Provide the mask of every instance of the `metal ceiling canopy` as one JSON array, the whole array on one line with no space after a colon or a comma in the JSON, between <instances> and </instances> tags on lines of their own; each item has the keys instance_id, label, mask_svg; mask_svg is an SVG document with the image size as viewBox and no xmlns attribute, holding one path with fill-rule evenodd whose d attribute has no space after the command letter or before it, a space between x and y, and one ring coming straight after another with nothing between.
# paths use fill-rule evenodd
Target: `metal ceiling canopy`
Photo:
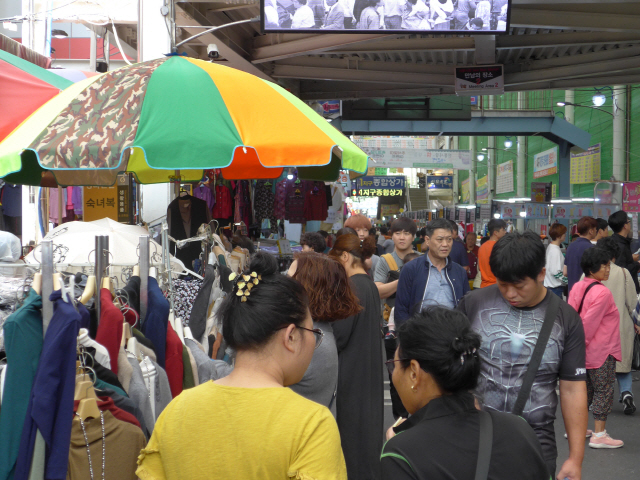
<instances>
[{"instance_id":1,"label":"metal ceiling canopy","mask_svg":"<svg viewBox=\"0 0 640 480\"><path fill-rule=\"evenodd\" d=\"M433 121L411 120L344 120L338 117L331 124L347 135L442 135L465 136L541 136L557 144L567 144L571 147L575 146L583 150L589 149L591 135L587 132L558 117L527 116L527 112L522 112L521 116L510 115L506 117L489 117L473 118L469 121Z\"/></svg>"}]
</instances>

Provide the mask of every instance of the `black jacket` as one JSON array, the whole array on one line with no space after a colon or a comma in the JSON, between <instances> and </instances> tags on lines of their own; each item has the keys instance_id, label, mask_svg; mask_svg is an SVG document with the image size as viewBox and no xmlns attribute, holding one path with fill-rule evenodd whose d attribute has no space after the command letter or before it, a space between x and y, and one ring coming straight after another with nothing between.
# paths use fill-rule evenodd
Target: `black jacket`
<instances>
[{"instance_id":1,"label":"black jacket","mask_svg":"<svg viewBox=\"0 0 640 480\"><path fill-rule=\"evenodd\" d=\"M381 456L382 480L449 480L474 479L479 445L479 417L472 394L464 393L434 399L393 430L398 434L385 444ZM549 475L536 434L523 419L515 415L491 411L493 426L492 452L488 478L492 480L549 480Z\"/></svg>"},{"instance_id":2,"label":"black jacket","mask_svg":"<svg viewBox=\"0 0 640 480\"><path fill-rule=\"evenodd\" d=\"M618 244L621 250L620 255L616 259L615 264L623 268L626 268L630 273L636 289L636 293L640 293L640 286L638 280L638 271L640 267L639 263L634 261L630 247L631 243L631 239L623 237L619 234L613 234L612 237Z\"/></svg>"}]
</instances>

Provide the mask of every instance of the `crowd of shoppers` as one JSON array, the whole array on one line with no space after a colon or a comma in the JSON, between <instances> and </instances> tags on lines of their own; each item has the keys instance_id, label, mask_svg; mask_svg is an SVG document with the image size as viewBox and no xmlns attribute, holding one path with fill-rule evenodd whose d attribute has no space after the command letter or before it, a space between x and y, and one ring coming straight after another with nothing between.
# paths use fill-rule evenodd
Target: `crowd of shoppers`
<instances>
[{"instance_id":1,"label":"crowd of shoppers","mask_svg":"<svg viewBox=\"0 0 640 480\"><path fill-rule=\"evenodd\" d=\"M204 478L200 473L215 471L226 478L375 479L469 478L485 469L489 478L580 479L586 440L593 449L620 448L625 443L608 435L605 424L614 404L614 389L617 380L624 414L634 414L631 367L636 326L638 255L631 251L627 213L619 211L607 220L584 217L577 224L578 237L562 253L569 229L558 222L550 227L548 247L534 232L507 233L507 223L496 218L488 224L488 237L479 244L473 231L462 237L455 222L438 218L418 232L414 221L402 217L377 230L364 215L352 215L335 237L307 232L300 238L303 249L285 276L279 274L275 258L263 252L256 253L246 274L229 280L235 285L217 312L226 343L235 351L235 361L227 376L190 390L176 398L159 419L150 442L140 456L138 475L145 479ZM385 353L395 425L387 431L388 442L383 446L384 372ZM562 410L570 454L559 465L554 426L558 404ZM208 442L193 442L194 434L215 429L225 440L211 456ZM216 415L195 415L216 404ZM590 409L594 420L593 430L587 429ZM473 290L473 279L482 282Z\"/></svg>"}]
</instances>

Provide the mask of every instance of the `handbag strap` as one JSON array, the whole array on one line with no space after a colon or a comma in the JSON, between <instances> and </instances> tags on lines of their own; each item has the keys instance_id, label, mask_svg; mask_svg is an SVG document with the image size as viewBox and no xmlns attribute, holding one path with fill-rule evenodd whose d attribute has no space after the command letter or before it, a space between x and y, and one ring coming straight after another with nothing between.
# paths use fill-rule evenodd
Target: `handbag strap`
<instances>
[{"instance_id":1,"label":"handbag strap","mask_svg":"<svg viewBox=\"0 0 640 480\"><path fill-rule=\"evenodd\" d=\"M528 398L548 342L560 305L561 299L556 295L552 294L548 294L549 302L546 309L543 325L541 329L530 361L514 406L512 413L521 416Z\"/></svg>"},{"instance_id":2,"label":"handbag strap","mask_svg":"<svg viewBox=\"0 0 640 480\"><path fill-rule=\"evenodd\" d=\"M493 433L493 425L491 415L484 411L478 411L480 424L479 437L479 444L475 478L475 480L488 480L488 475L492 451Z\"/></svg>"},{"instance_id":3,"label":"handbag strap","mask_svg":"<svg viewBox=\"0 0 640 480\"><path fill-rule=\"evenodd\" d=\"M581 313L586 296L590 289L596 285L600 285L605 286L600 283L601 282L596 281L596 282L591 283L585 290L584 294L577 311L578 314L582 314Z\"/></svg>"}]
</instances>

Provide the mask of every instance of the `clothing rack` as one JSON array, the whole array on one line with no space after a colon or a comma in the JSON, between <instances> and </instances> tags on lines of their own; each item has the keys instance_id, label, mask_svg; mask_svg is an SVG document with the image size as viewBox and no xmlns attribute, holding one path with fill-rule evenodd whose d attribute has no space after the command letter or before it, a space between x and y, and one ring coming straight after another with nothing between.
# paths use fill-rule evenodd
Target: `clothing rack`
<instances>
[{"instance_id":1,"label":"clothing rack","mask_svg":"<svg viewBox=\"0 0 640 480\"><path fill-rule=\"evenodd\" d=\"M165 271L169 272L167 280L169 288L169 299L171 310L174 310L174 294L172 278L170 273L171 271L171 266L169 246L169 237L168 233L169 229L168 224L165 220L162 225L162 232L161 236L162 248L162 261L165 267Z\"/></svg>"},{"instance_id":2,"label":"clothing rack","mask_svg":"<svg viewBox=\"0 0 640 480\"><path fill-rule=\"evenodd\" d=\"M43 331L43 335L45 334L49 324L53 315L53 303L50 299L50 296L53 292L53 244L51 240L43 240L41 243L41 247L42 285L42 299Z\"/></svg>"},{"instance_id":3,"label":"clothing rack","mask_svg":"<svg viewBox=\"0 0 640 480\"><path fill-rule=\"evenodd\" d=\"M149 254L150 246L150 239L149 235L142 235L139 237L140 269L140 277L141 281L140 292L140 317L141 323L145 321L148 305L148 281L150 266L150 258Z\"/></svg>"},{"instance_id":4,"label":"clothing rack","mask_svg":"<svg viewBox=\"0 0 640 480\"><path fill-rule=\"evenodd\" d=\"M96 310L97 318L100 319L101 308L100 293L103 275L108 264L109 248L109 237L106 235L99 235L95 237L95 274L97 287L96 302Z\"/></svg>"}]
</instances>

